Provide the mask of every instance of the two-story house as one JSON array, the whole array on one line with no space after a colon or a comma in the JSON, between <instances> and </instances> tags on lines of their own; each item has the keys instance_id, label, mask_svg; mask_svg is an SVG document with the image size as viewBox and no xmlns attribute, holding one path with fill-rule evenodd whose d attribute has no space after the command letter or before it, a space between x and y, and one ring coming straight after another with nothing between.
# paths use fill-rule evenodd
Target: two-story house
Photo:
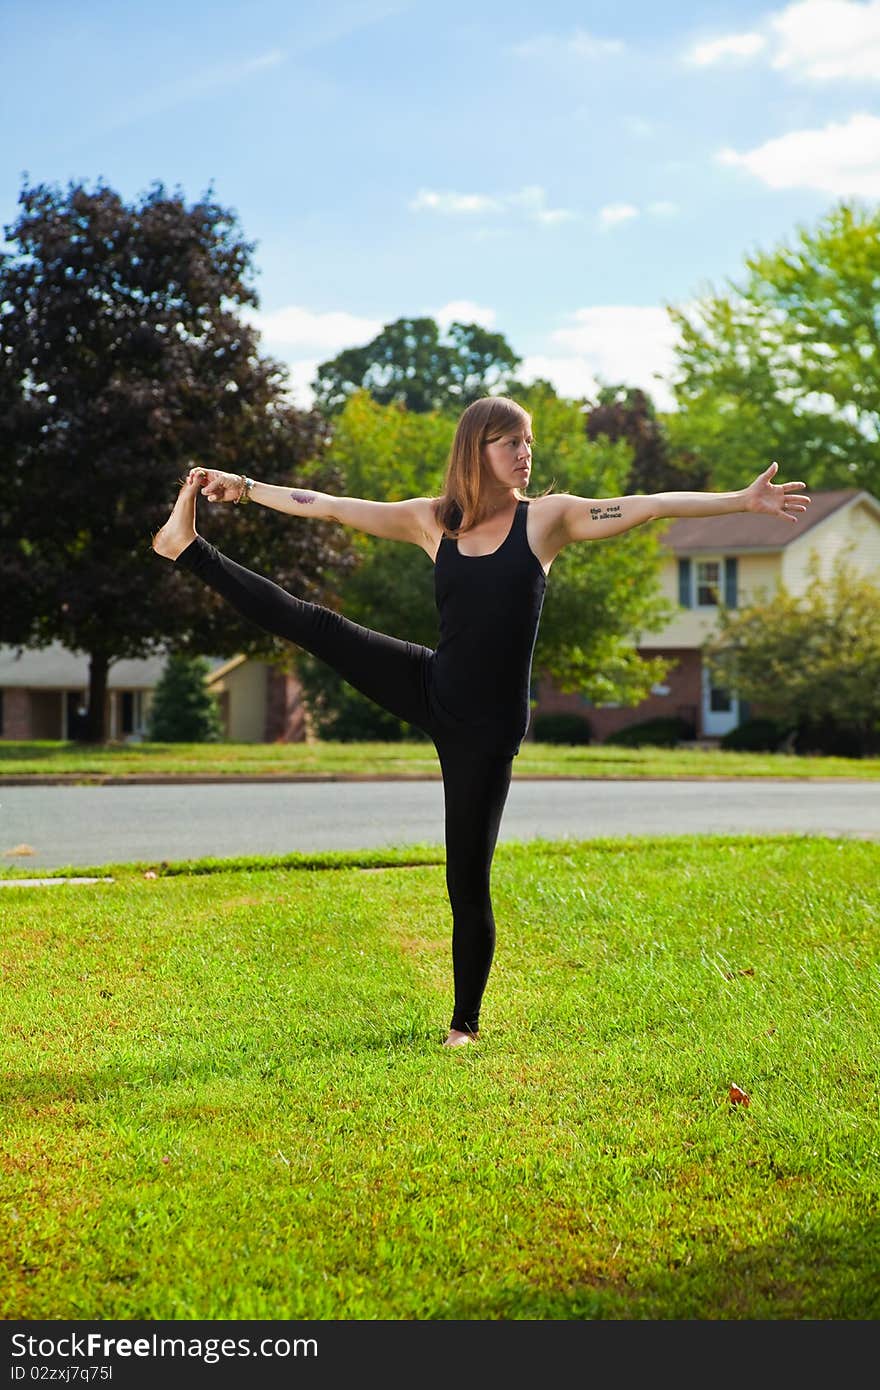
<instances>
[{"instance_id":1,"label":"two-story house","mask_svg":"<svg viewBox=\"0 0 880 1390\"><path fill-rule=\"evenodd\" d=\"M674 616L663 631L643 634L636 647L647 657L660 655L673 662L663 683L654 687L648 698L635 706L608 705L594 706L581 695L560 693L548 680L538 680L536 713L575 712L587 718L597 742L620 729L656 717L679 716L691 724L698 739L716 739L742 723L748 713L733 694L713 685L700 649L716 626L719 603L735 608L769 595L782 583L794 594L805 591L811 554L817 554L820 576L829 577L836 559L848 548L848 558L854 567L880 581L880 501L869 492L854 488L829 491L808 491L812 503L797 523L750 513L737 513L705 518L677 518L665 523L661 543L666 555L660 577L662 592L677 608Z\"/></svg>"}]
</instances>

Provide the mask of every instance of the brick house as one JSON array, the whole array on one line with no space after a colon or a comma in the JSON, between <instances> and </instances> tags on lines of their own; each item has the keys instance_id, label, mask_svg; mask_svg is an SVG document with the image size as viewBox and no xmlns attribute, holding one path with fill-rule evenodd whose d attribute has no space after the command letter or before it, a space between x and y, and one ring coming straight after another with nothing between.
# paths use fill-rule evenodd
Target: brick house
<instances>
[{"instance_id":1,"label":"brick house","mask_svg":"<svg viewBox=\"0 0 880 1390\"><path fill-rule=\"evenodd\" d=\"M664 682L637 706L594 705L577 693L563 694L544 678L535 684L536 714L566 712L587 717L597 742L620 729L656 717L681 716L693 725L698 739L716 739L743 722L749 711L730 693L713 686L701 654L702 644L716 627L719 600L734 608L771 594L781 581L794 594L805 591L811 554L817 554L822 577L829 577L836 559L848 546L850 562L863 573L880 579L880 501L869 492L854 488L820 492L810 490L811 505L796 526L783 520L750 513L736 513L704 518L677 518L667 522L660 542L666 554L660 576L661 590L678 609L665 630L644 634L636 646L646 657L661 655L673 662Z\"/></svg>"},{"instance_id":2,"label":"brick house","mask_svg":"<svg viewBox=\"0 0 880 1390\"><path fill-rule=\"evenodd\" d=\"M76 738L82 727L88 695L88 656L74 653L57 642L42 649L19 651L13 647L0 645L0 740L66 740ZM300 683L294 674L241 655L229 659L209 658L212 667L205 681L217 697L225 736L235 741L273 742L302 741L308 736ZM161 654L142 659L122 659L112 664L108 674L106 720L107 738L116 741L138 742L145 736L152 694L164 668L165 656Z\"/></svg>"}]
</instances>

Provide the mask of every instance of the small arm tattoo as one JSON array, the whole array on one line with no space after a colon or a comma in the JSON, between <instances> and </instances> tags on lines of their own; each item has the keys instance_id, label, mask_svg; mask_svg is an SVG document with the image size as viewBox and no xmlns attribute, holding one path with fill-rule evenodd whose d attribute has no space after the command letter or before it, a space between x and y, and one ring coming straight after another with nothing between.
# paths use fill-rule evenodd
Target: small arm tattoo
<instances>
[{"instance_id":1,"label":"small arm tattoo","mask_svg":"<svg viewBox=\"0 0 880 1390\"><path fill-rule=\"evenodd\" d=\"M603 507L590 507L590 513L591 519L595 521L618 518L622 518L622 509L620 504Z\"/></svg>"},{"instance_id":2,"label":"small arm tattoo","mask_svg":"<svg viewBox=\"0 0 880 1390\"><path fill-rule=\"evenodd\" d=\"M293 501L305 505L311 504L316 500L314 495L310 493L301 491L292 491L289 495Z\"/></svg>"}]
</instances>

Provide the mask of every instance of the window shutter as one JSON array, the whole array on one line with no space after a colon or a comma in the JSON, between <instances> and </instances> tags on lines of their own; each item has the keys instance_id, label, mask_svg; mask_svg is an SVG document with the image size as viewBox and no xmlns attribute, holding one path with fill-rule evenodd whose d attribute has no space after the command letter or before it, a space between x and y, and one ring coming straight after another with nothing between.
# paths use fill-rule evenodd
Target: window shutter
<instances>
[{"instance_id":1,"label":"window shutter","mask_svg":"<svg viewBox=\"0 0 880 1390\"><path fill-rule=\"evenodd\" d=\"M736 608L737 604L737 557L725 557L725 605L730 608Z\"/></svg>"},{"instance_id":2,"label":"window shutter","mask_svg":"<svg viewBox=\"0 0 880 1390\"><path fill-rule=\"evenodd\" d=\"M679 558L678 565L679 587L679 602L680 606L688 608L692 607L691 592L691 562L689 558Z\"/></svg>"}]
</instances>

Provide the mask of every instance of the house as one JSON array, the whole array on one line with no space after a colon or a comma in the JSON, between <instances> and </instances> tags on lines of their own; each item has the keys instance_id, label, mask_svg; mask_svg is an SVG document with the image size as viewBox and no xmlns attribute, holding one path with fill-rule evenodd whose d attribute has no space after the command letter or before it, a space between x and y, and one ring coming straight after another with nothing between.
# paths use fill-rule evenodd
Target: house
<instances>
[{"instance_id":1,"label":"house","mask_svg":"<svg viewBox=\"0 0 880 1390\"><path fill-rule=\"evenodd\" d=\"M88 655L74 653L57 642L41 649L19 651L13 646L0 646L0 740L69 740L82 733L89 689ZM295 675L241 655L231 659L209 658L211 669L205 681L217 697L225 736L236 741L303 741L308 733L300 683ZM106 723L108 740L137 742L145 737L152 694L165 666L165 653L141 659L120 659L109 666Z\"/></svg>"},{"instance_id":2,"label":"house","mask_svg":"<svg viewBox=\"0 0 880 1390\"><path fill-rule=\"evenodd\" d=\"M301 682L292 670L281 670L276 666L239 654L218 664L206 678L206 684L218 700L222 726L226 737L235 742L304 742L311 736Z\"/></svg>"},{"instance_id":3,"label":"house","mask_svg":"<svg viewBox=\"0 0 880 1390\"><path fill-rule=\"evenodd\" d=\"M865 490L844 489L810 493L811 505L796 523L752 513L735 513L703 518L676 518L666 524L661 543L665 557L660 576L661 590L677 611L663 631L642 635L636 646L646 657L663 656L673 663L663 683L655 686L648 698L635 706L593 705L582 695L561 693L547 679L536 682L536 713L577 712L588 719L596 742L625 727L658 717L680 716L693 725L698 739L717 739L743 722L749 713L733 694L713 685L700 651L703 643L716 627L719 602L736 608L770 595L781 582L794 594L805 591L809 578L808 565L815 552L821 577L830 577L836 559L850 546L848 558L855 568L880 580L880 500Z\"/></svg>"},{"instance_id":4,"label":"house","mask_svg":"<svg viewBox=\"0 0 880 1390\"><path fill-rule=\"evenodd\" d=\"M0 646L0 738L10 740L66 740L78 737L83 727L89 684L89 660L87 655L73 653L58 641L43 648L20 651L12 646ZM111 665L108 677L107 710L108 738L134 741L143 736L151 693L161 674L165 658L161 654L147 658L121 660Z\"/></svg>"}]
</instances>

